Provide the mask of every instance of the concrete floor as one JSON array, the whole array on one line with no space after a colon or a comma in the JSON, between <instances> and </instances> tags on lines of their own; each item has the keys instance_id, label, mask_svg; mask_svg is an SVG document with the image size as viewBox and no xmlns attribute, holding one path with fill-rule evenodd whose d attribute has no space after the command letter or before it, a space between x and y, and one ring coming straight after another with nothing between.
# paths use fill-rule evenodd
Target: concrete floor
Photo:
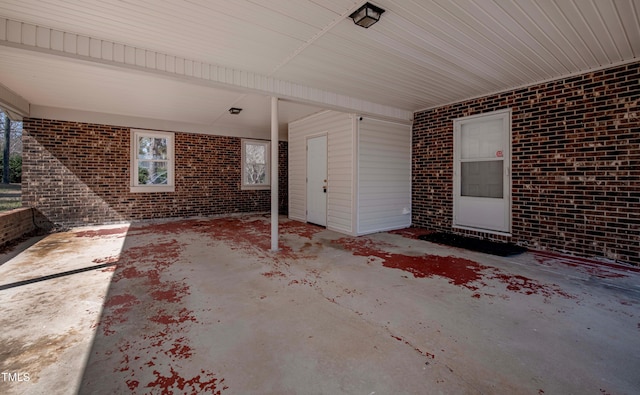
<instances>
[{"instance_id":1,"label":"concrete floor","mask_svg":"<svg viewBox=\"0 0 640 395\"><path fill-rule=\"evenodd\" d=\"M527 253L507 259L416 240L418 229L355 238L281 218L281 252L270 252L268 216L238 217L82 228L43 237L22 252L5 253L0 270L0 368L0 394L123 394L127 393L292 394L640 394L640 272L620 266L544 253Z\"/></svg>"}]
</instances>

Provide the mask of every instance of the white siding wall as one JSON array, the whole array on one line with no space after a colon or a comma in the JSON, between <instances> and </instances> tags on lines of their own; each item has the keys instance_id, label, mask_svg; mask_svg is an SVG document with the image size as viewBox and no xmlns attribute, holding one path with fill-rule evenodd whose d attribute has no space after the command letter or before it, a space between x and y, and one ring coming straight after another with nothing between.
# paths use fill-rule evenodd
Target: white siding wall
<instances>
[{"instance_id":1,"label":"white siding wall","mask_svg":"<svg viewBox=\"0 0 640 395\"><path fill-rule=\"evenodd\" d=\"M328 143L328 185L327 208L327 228L349 234L354 234L354 212L353 208L354 194L354 157L353 152L354 146L353 115L331 111L325 111L289 124L288 150L289 204L288 210L290 219L306 221L306 141L307 137L326 134Z\"/></svg>"},{"instance_id":2,"label":"white siding wall","mask_svg":"<svg viewBox=\"0 0 640 395\"><path fill-rule=\"evenodd\" d=\"M363 118L358 125L358 235L387 230L404 228L411 225L411 126Z\"/></svg>"}]
</instances>

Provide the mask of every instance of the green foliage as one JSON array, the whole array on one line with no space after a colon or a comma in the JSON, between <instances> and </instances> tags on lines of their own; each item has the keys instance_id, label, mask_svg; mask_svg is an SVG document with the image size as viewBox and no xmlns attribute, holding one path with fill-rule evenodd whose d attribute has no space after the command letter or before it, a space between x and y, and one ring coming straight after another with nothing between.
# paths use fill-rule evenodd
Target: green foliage
<instances>
[{"instance_id":1,"label":"green foliage","mask_svg":"<svg viewBox=\"0 0 640 395\"><path fill-rule=\"evenodd\" d=\"M21 183L22 179L22 155L18 154L12 154L9 158L9 182L13 184L17 183L17 184ZM0 153L0 169L3 165L4 161L2 153ZM0 182L2 179L2 171L0 171Z\"/></svg>"},{"instance_id":2,"label":"green foliage","mask_svg":"<svg viewBox=\"0 0 640 395\"><path fill-rule=\"evenodd\" d=\"M9 161L10 183L21 183L22 173L22 155L11 155Z\"/></svg>"},{"instance_id":3,"label":"green foliage","mask_svg":"<svg viewBox=\"0 0 640 395\"><path fill-rule=\"evenodd\" d=\"M138 181L139 185L144 185L148 183L149 179L149 170L143 167L138 167Z\"/></svg>"}]
</instances>

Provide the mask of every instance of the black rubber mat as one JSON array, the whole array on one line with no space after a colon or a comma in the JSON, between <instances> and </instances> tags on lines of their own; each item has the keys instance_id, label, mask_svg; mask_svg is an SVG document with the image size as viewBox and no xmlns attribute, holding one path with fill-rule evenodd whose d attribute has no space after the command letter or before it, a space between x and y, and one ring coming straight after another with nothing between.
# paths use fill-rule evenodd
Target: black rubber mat
<instances>
[{"instance_id":1,"label":"black rubber mat","mask_svg":"<svg viewBox=\"0 0 640 395\"><path fill-rule=\"evenodd\" d=\"M419 239L445 245L452 246L499 256L510 256L520 254L528 250L525 247L519 246L512 243L505 243L468 237L449 233L438 232L419 236Z\"/></svg>"}]
</instances>

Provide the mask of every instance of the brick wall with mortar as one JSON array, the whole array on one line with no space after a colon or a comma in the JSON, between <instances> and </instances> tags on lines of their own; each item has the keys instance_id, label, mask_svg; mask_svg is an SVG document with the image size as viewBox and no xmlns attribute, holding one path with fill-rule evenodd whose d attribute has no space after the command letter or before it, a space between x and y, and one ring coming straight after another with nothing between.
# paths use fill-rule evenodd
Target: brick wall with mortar
<instances>
[{"instance_id":1,"label":"brick wall with mortar","mask_svg":"<svg viewBox=\"0 0 640 395\"><path fill-rule=\"evenodd\" d=\"M16 209L0 213L0 246L3 246L8 243L36 230L36 223L34 217L34 211L30 208L18 208Z\"/></svg>"},{"instance_id":2,"label":"brick wall with mortar","mask_svg":"<svg viewBox=\"0 0 640 395\"><path fill-rule=\"evenodd\" d=\"M175 132L175 193L131 193L129 189L130 181L130 128L42 119L26 118L23 124L23 169L22 200L23 206L34 207L55 225L75 226L161 218L205 216L246 212L264 212L270 210L270 190L241 190L241 138ZM280 178L280 211L286 213L287 192L286 180L287 142L280 142Z\"/></svg>"},{"instance_id":3,"label":"brick wall with mortar","mask_svg":"<svg viewBox=\"0 0 640 395\"><path fill-rule=\"evenodd\" d=\"M413 129L413 225L432 229L514 242L531 248L567 252L582 256L605 257L640 266L640 62L605 69L453 104L416 113ZM512 237L498 237L480 232L452 230L453 190L453 119L488 112L512 108Z\"/></svg>"}]
</instances>

